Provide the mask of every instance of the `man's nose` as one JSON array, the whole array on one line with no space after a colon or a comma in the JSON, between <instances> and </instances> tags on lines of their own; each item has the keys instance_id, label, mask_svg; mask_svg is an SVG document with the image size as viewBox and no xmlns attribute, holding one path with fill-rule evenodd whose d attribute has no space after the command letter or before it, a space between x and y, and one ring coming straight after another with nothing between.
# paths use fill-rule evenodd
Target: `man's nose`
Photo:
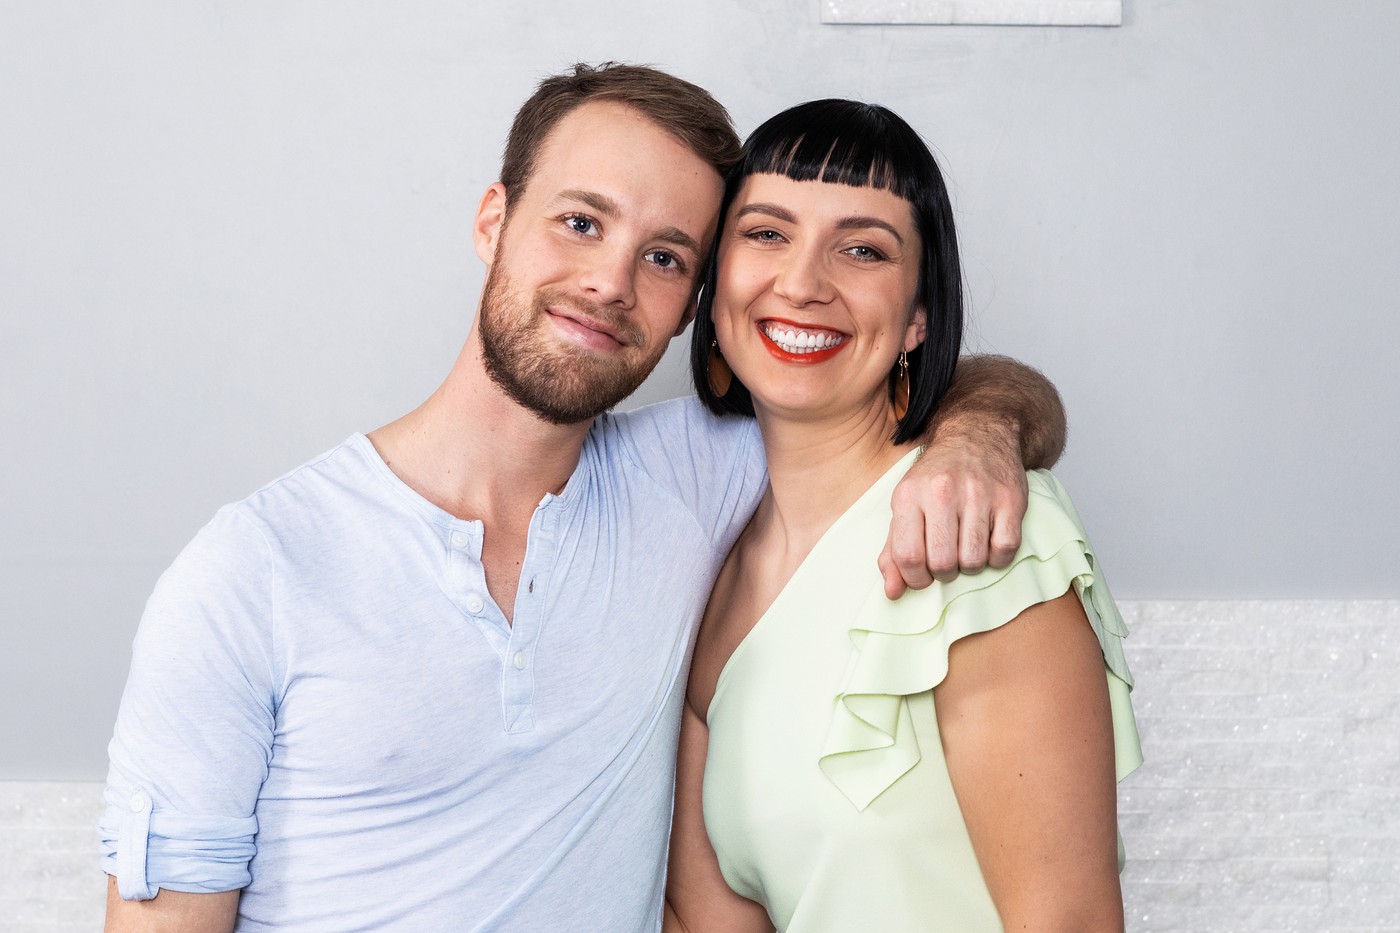
<instances>
[{"instance_id":1,"label":"man's nose","mask_svg":"<svg viewBox=\"0 0 1400 933\"><path fill-rule=\"evenodd\" d=\"M624 308L631 308L635 293L636 260L632 250L604 247L594 252L590 263L583 271L579 281L580 287L588 297L601 304L614 304Z\"/></svg>"}]
</instances>

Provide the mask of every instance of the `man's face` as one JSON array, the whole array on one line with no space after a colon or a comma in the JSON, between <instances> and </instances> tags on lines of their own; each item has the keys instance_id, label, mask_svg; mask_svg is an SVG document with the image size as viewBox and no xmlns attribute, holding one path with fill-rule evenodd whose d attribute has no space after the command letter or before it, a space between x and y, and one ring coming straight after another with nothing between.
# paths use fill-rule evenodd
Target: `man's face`
<instances>
[{"instance_id":1,"label":"man's face","mask_svg":"<svg viewBox=\"0 0 1400 933\"><path fill-rule=\"evenodd\" d=\"M477 320L486 372L512 399L547 421L561 425L586 421L617 404L641 384L685 324L696 277L715 226L723 184L716 170L635 109L612 102L593 102L578 107L558 123L542 145L524 192L512 192L507 213L502 186L489 189L476 218L477 250L489 267Z\"/></svg>"}]
</instances>

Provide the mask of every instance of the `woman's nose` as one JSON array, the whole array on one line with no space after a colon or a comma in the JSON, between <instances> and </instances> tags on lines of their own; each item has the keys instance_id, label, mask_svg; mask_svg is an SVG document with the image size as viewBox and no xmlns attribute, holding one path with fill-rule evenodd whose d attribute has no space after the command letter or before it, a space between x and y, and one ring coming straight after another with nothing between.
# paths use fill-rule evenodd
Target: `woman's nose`
<instances>
[{"instance_id":1,"label":"woman's nose","mask_svg":"<svg viewBox=\"0 0 1400 933\"><path fill-rule=\"evenodd\" d=\"M824 257L817 250L791 250L774 281L774 292L792 305L799 306L814 302L824 302L830 300L833 291Z\"/></svg>"}]
</instances>

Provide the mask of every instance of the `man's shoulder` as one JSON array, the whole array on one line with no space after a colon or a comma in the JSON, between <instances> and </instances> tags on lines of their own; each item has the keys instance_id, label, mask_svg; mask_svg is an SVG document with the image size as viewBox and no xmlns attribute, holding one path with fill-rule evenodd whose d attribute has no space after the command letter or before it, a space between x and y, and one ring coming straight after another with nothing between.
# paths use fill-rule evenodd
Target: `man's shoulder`
<instances>
[{"instance_id":1,"label":"man's shoulder","mask_svg":"<svg viewBox=\"0 0 1400 933\"><path fill-rule=\"evenodd\" d=\"M341 443L266 483L244 498L228 504L219 510L219 515L268 531L316 520L316 516L345 510L352 502L377 492L375 474L365 449L370 444L363 435L356 434Z\"/></svg>"},{"instance_id":2,"label":"man's shoulder","mask_svg":"<svg viewBox=\"0 0 1400 933\"><path fill-rule=\"evenodd\" d=\"M624 445L630 448L650 444L718 444L723 445L757 443L757 431L752 419L719 416L707 410L695 395L687 395L620 412L609 412L597 417L585 443L603 447L611 443Z\"/></svg>"},{"instance_id":3,"label":"man's shoulder","mask_svg":"<svg viewBox=\"0 0 1400 933\"><path fill-rule=\"evenodd\" d=\"M720 417L709 411L692 395L598 418L587 438L582 461L595 475L606 479L589 487L604 491L628 489L630 494L670 499L696 518L709 534L738 521L745 521L763 488L765 465L761 440L752 418Z\"/></svg>"}]
</instances>

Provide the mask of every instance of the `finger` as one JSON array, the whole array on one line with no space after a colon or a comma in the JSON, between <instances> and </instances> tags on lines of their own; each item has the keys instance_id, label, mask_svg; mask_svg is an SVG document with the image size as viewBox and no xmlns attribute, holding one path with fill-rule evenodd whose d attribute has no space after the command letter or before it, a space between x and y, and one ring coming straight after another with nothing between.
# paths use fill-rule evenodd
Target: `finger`
<instances>
[{"instance_id":1,"label":"finger","mask_svg":"<svg viewBox=\"0 0 1400 933\"><path fill-rule=\"evenodd\" d=\"M895 571L901 579L901 592L904 585L920 590L930 585L933 579L926 561L925 550L925 515L921 510L896 508L892 517L887 547Z\"/></svg>"},{"instance_id":2,"label":"finger","mask_svg":"<svg viewBox=\"0 0 1400 933\"><path fill-rule=\"evenodd\" d=\"M940 516L938 520L929 522L926 527L925 556L925 566L933 578L941 582L949 582L959 574L959 527L958 514L955 509L949 509Z\"/></svg>"},{"instance_id":3,"label":"finger","mask_svg":"<svg viewBox=\"0 0 1400 933\"><path fill-rule=\"evenodd\" d=\"M1004 568L1010 565L1020 548L1023 511L1004 509L997 512L993 515L989 560L990 565L995 568Z\"/></svg>"},{"instance_id":4,"label":"finger","mask_svg":"<svg viewBox=\"0 0 1400 933\"><path fill-rule=\"evenodd\" d=\"M961 573L974 574L982 570L987 564L992 522L992 518L989 508L984 505L979 506L970 504L965 508L959 531L959 547L958 556Z\"/></svg>"},{"instance_id":5,"label":"finger","mask_svg":"<svg viewBox=\"0 0 1400 933\"><path fill-rule=\"evenodd\" d=\"M890 553L890 541L888 535L886 543L879 557L878 564L884 583L884 591L887 598L893 600L900 598L904 593L906 589L905 581L899 572Z\"/></svg>"}]
</instances>

